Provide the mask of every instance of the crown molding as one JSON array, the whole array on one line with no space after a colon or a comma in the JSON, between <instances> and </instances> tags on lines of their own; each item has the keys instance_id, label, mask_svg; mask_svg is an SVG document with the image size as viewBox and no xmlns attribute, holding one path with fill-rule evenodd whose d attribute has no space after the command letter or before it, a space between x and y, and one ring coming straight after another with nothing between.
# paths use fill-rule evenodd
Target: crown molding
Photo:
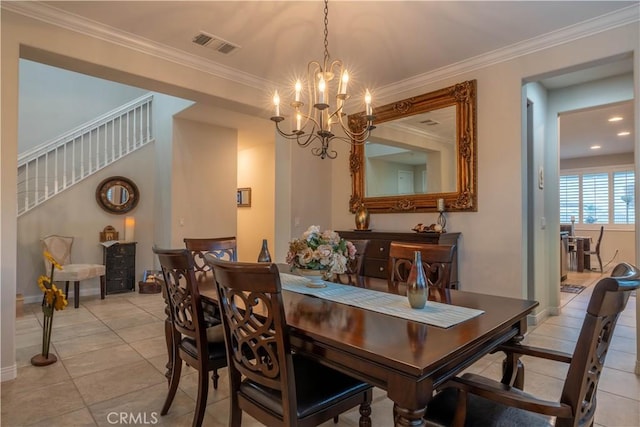
<instances>
[{"instance_id":1,"label":"crown molding","mask_svg":"<svg viewBox=\"0 0 640 427\"><path fill-rule=\"evenodd\" d=\"M203 58L132 34L76 15L65 12L37 1L29 1L13 2L1 1L0 5L2 9L17 13L49 24L96 38L185 66L228 80L236 82L260 90L275 85L267 80Z\"/></svg>"},{"instance_id":2,"label":"crown molding","mask_svg":"<svg viewBox=\"0 0 640 427\"><path fill-rule=\"evenodd\" d=\"M21 2L5 1L0 3L1 8L66 29L84 34L182 65L260 90L274 86L273 82L167 46L75 15L64 12L42 3L29 1ZM449 78L510 60L605 31L640 21L640 3L639 3L565 28L477 56L394 83L376 89L376 98L382 99L406 92Z\"/></svg>"},{"instance_id":3,"label":"crown molding","mask_svg":"<svg viewBox=\"0 0 640 427\"><path fill-rule=\"evenodd\" d=\"M393 96L397 97L398 93L411 91L420 87L449 78L520 57L602 32L640 21L640 3L634 5L537 37L486 53L388 85L376 90L376 98L381 99Z\"/></svg>"}]
</instances>

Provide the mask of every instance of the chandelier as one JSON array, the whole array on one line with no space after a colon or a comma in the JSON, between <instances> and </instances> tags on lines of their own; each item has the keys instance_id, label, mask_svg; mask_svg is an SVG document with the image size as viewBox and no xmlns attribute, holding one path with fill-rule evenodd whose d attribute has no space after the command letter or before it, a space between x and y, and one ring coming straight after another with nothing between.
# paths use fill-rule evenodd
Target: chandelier
<instances>
[{"instance_id":1,"label":"chandelier","mask_svg":"<svg viewBox=\"0 0 640 427\"><path fill-rule=\"evenodd\" d=\"M303 99L302 82L298 79L295 84L295 98L289 104L293 112L292 129L290 133L283 131L280 124L286 119L280 113L280 97L276 89L273 99L275 114L271 119L275 124L277 132L285 138L296 141L299 146L306 147L315 141L319 141L319 146L311 149L312 154L320 157L333 159L337 158L337 152L329 148L330 142L335 139L341 140L354 145L360 145L365 143L374 127L370 93L367 88L364 98L365 104L364 126L358 131L351 131L344 121L344 106L349 97L347 90L349 75L341 60L335 60L331 62L328 47L328 0L324 0L324 60L322 64L316 61L309 62L307 69L307 88L304 93L308 104L306 110ZM332 131L332 126L339 126L346 136L336 136ZM330 105L331 99L335 99L335 105ZM338 82L331 83L339 75Z\"/></svg>"}]
</instances>

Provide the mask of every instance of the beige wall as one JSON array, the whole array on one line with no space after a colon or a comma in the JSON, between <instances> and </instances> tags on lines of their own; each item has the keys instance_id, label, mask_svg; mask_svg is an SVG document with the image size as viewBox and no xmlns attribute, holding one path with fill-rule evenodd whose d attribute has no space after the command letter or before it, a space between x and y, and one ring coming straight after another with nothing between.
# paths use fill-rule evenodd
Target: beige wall
<instances>
[{"instance_id":1,"label":"beige wall","mask_svg":"<svg viewBox=\"0 0 640 427\"><path fill-rule=\"evenodd\" d=\"M37 285L38 276L45 273L40 239L51 234L74 236L71 258L73 263L103 264L103 250L99 242L99 233L108 225L113 226L120 234L120 238L124 238L124 215L115 215L106 212L99 207L95 198L95 189L102 180L115 175L128 177L135 183L140 192L140 200L136 208L127 215L135 218L136 264L136 276L141 280L143 270L154 268L150 249L153 241L154 218L153 211L155 192L154 176L155 162L146 160L154 158L155 145L151 143L57 195L38 207L22 215L18 222L17 292L23 293L26 303L39 301L42 294ZM99 294L99 282L97 278L82 282L81 295ZM137 167L144 163L144 168Z\"/></svg>"},{"instance_id":2,"label":"beige wall","mask_svg":"<svg viewBox=\"0 0 640 427\"><path fill-rule=\"evenodd\" d=\"M175 119L172 166L172 180L171 187L162 190L172 195L172 215L170 225L172 232L171 247L178 248L184 246L183 238L235 236L236 232L236 187L237 165L237 130L181 119Z\"/></svg>"},{"instance_id":3,"label":"beige wall","mask_svg":"<svg viewBox=\"0 0 640 427\"><path fill-rule=\"evenodd\" d=\"M521 297L524 291L526 255L523 250L524 211L522 177L522 83L525 78L630 51L636 55L635 67L638 68L638 26L636 22L569 43L538 51L481 69L463 71L447 77L437 77L412 89L390 91L386 99L376 99L380 104L441 88L463 80L478 79L478 212L448 214L448 230L462 232L459 254L460 278L464 290ZM20 42L33 47L22 51L31 55L40 54L54 62L64 62L80 71L101 77L105 76L147 89L220 105L230 98L248 110L267 96L259 89L227 81L212 74L116 45L3 11L2 16L2 137L0 163L2 178L0 193L2 205L0 237L2 306L2 334L1 367L3 380L15 376L14 312L15 308L16 246L15 187L17 124L17 61ZM310 223L338 229L353 228L353 215L347 211L351 189L348 165L349 145L338 142L333 147L339 151L337 160L321 160L302 150L276 138L275 235L277 255L281 256L290 237L299 235ZM436 214L381 214L372 216L372 227L379 230L408 230L417 223L435 223ZM557 230L539 230L541 239L557 250ZM636 72L636 122L640 111ZM559 214L545 206L544 214L548 217ZM636 135L636 152L640 145ZM268 118L268 112L259 112Z\"/></svg>"}]
</instances>

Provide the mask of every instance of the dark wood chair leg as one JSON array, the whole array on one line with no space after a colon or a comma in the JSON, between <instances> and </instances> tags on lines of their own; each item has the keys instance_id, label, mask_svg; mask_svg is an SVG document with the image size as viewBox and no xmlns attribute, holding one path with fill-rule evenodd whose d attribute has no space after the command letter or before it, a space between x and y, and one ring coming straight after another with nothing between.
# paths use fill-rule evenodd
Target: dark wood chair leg
<instances>
[{"instance_id":1,"label":"dark wood chair leg","mask_svg":"<svg viewBox=\"0 0 640 427\"><path fill-rule=\"evenodd\" d=\"M106 280L104 275L100 276L100 285L101 299L105 299L106 289Z\"/></svg>"},{"instance_id":2,"label":"dark wood chair leg","mask_svg":"<svg viewBox=\"0 0 640 427\"><path fill-rule=\"evenodd\" d=\"M218 382L220 377L217 371L217 369L214 369L212 373L212 383L213 381L214 390L217 390L218 386Z\"/></svg>"},{"instance_id":3,"label":"dark wood chair leg","mask_svg":"<svg viewBox=\"0 0 640 427\"><path fill-rule=\"evenodd\" d=\"M181 374L182 364L182 360L175 353L173 359L175 362L172 368L169 389L165 402L161 411L161 415L166 415L172 403L176 393L179 383Z\"/></svg>"},{"instance_id":4,"label":"dark wood chair leg","mask_svg":"<svg viewBox=\"0 0 640 427\"><path fill-rule=\"evenodd\" d=\"M207 402L208 390L208 376L204 367L201 367L198 374L199 378L198 390L195 413L194 414L193 427L201 427L206 407Z\"/></svg>"},{"instance_id":5,"label":"dark wood chair leg","mask_svg":"<svg viewBox=\"0 0 640 427\"><path fill-rule=\"evenodd\" d=\"M68 301L69 297L69 281L66 281L65 284L65 296L67 299Z\"/></svg>"},{"instance_id":6,"label":"dark wood chair leg","mask_svg":"<svg viewBox=\"0 0 640 427\"><path fill-rule=\"evenodd\" d=\"M74 308L79 308L80 286L79 288L80 283L79 281L75 281L74 284Z\"/></svg>"}]
</instances>

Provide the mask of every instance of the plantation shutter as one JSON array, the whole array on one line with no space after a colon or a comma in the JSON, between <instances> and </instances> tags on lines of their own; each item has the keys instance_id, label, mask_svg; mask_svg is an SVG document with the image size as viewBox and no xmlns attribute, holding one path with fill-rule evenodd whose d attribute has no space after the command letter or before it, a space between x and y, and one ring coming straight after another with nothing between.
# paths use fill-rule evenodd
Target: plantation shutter
<instances>
[{"instance_id":1,"label":"plantation shutter","mask_svg":"<svg viewBox=\"0 0 640 427\"><path fill-rule=\"evenodd\" d=\"M608 173L590 173L582 175L582 222L585 224L607 224L609 221L609 184Z\"/></svg>"},{"instance_id":2,"label":"plantation shutter","mask_svg":"<svg viewBox=\"0 0 640 427\"><path fill-rule=\"evenodd\" d=\"M570 223L572 215L579 223L579 175L561 175L559 184L560 196L560 223Z\"/></svg>"},{"instance_id":3,"label":"plantation shutter","mask_svg":"<svg viewBox=\"0 0 640 427\"><path fill-rule=\"evenodd\" d=\"M635 224L635 205L634 201L635 177L634 171L613 172L613 210L614 224Z\"/></svg>"}]
</instances>

